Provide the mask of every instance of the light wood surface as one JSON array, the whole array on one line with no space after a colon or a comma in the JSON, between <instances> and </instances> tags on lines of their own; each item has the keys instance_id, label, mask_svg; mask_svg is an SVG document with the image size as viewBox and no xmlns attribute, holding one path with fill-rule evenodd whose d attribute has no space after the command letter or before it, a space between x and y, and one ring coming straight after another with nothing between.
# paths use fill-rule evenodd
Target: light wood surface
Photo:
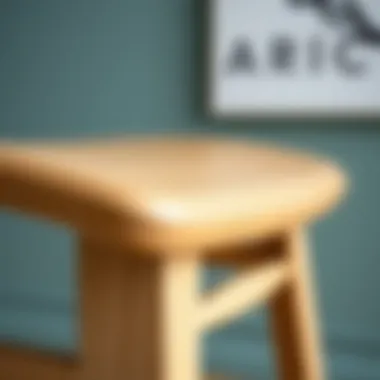
<instances>
[{"instance_id":1,"label":"light wood surface","mask_svg":"<svg viewBox=\"0 0 380 380\"><path fill-rule=\"evenodd\" d=\"M197 321L200 328L204 330L221 326L247 312L254 307L260 306L279 290L283 286L287 283L289 275L289 269L286 263L280 262L270 262L260 267L255 266L246 268L236 275L236 277L211 290L203 296L203 302L198 306Z\"/></svg>"},{"instance_id":2,"label":"light wood surface","mask_svg":"<svg viewBox=\"0 0 380 380\"><path fill-rule=\"evenodd\" d=\"M0 202L8 206L63 222L85 231L112 241L139 247L152 252L185 252L189 249L231 243L275 233L291 226L310 221L324 212L336 202L345 189L345 180L338 167L321 158L295 151L237 140L179 136L170 138L162 137L113 139L96 141L24 143L4 142L0 145Z\"/></svg>"},{"instance_id":3,"label":"light wood surface","mask_svg":"<svg viewBox=\"0 0 380 380\"><path fill-rule=\"evenodd\" d=\"M143 256L125 255L121 249L85 237L80 241L80 309L80 327L78 332L81 338L77 353L68 358L21 349L0 347L0 378L10 380L122 380L130 379L139 380L201 380L201 359L200 334L196 329L195 311L197 298L199 269L197 261L189 256L178 260L148 260Z\"/></svg>"},{"instance_id":4,"label":"light wood surface","mask_svg":"<svg viewBox=\"0 0 380 380\"><path fill-rule=\"evenodd\" d=\"M81 344L73 358L61 358L9 348L0 348L0 377L15 380L125 380L199 380L201 359L200 340L203 332L236 317L255 304L269 301L281 380L324 380L314 295L304 231L307 224L333 207L344 194L346 180L339 167L327 160L297 151L236 140L180 136L61 142L16 143L9 141L0 143L0 205L66 224L76 229L79 236ZM200 264L236 266L240 271L236 278L221 285L206 295L199 294L198 283Z\"/></svg>"},{"instance_id":5,"label":"light wood surface","mask_svg":"<svg viewBox=\"0 0 380 380\"><path fill-rule=\"evenodd\" d=\"M318 298L315 292L313 281L313 271L309 257L310 253L306 233L303 229L297 229L290 234L288 243L284 250L284 259L291 267L292 277L288 285L283 287L273 299L269 300L275 345L275 351L277 355L278 369L281 380L325 380L323 357L324 353L323 346L320 340L318 302Z\"/></svg>"},{"instance_id":6,"label":"light wood surface","mask_svg":"<svg viewBox=\"0 0 380 380\"><path fill-rule=\"evenodd\" d=\"M314 294L312 290L305 238L303 231L297 229L278 239L259 245L264 249L277 246L279 251L266 250L266 262L257 261L253 255L251 264L246 257L243 261L246 267L236 279L218 286L212 294L200 295L198 286L199 266L203 257L197 254L169 255L150 257L143 255L126 255L121 247L88 238L82 239L80 244L81 334L82 338L77 355L70 359L54 357L20 350L0 348L0 374L12 379L31 380L37 377L42 380L96 380L133 378L137 380L175 380L179 377L184 380L197 380L201 378L200 370L201 358L200 340L203 332L239 315L253 302L269 301L274 330L275 346L281 380L323 380L324 376L314 302Z\"/></svg>"},{"instance_id":7,"label":"light wood surface","mask_svg":"<svg viewBox=\"0 0 380 380\"><path fill-rule=\"evenodd\" d=\"M145 380L200 380L200 361L197 356L201 354L198 343L199 335L195 333L195 322L193 318L196 304L198 268L196 260L190 257L182 260L147 260L134 256L124 255L122 249L112 253L112 246L92 240L84 239L82 243L82 287L83 291L82 312L83 343L80 350L83 363L82 369L76 369L75 376L66 380L103 380L108 379L121 380L128 379Z\"/></svg>"}]
</instances>

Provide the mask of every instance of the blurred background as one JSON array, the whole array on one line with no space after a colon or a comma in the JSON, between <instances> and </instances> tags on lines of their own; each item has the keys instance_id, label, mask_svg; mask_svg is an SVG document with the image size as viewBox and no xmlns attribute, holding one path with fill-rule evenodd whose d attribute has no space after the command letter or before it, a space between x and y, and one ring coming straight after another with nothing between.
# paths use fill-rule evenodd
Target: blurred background
<instances>
[{"instance_id":1,"label":"blurred background","mask_svg":"<svg viewBox=\"0 0 380 380\"><path fill-rule=\"evenodd\" d=\"M202 110L204 76L203 71L205 30L203 12L204 2L199 0L64 0L1 0L0 5L0 138L57 138L83 136L105 136L124 133L177 132L211 133L271 141L303 148L332 157L348 170L352 183L350 195L339 209L312 229L314 257L329 370L333 380L380 380L380 257L379 252L380 216L380 121L330 120L257 120L241 122L219 122L208 119ZM75 236L69 231L15 214L1 212L0 224L0 339L60 351L75 351L77 339ZM236 373L248 379L268 380L272 378L273 367L264 310L243 317L234 324L205 338L205 366L217 372ZM224 273L205 271L205 283L213 283L223 277Z\"/></svg>"}]
</instances>

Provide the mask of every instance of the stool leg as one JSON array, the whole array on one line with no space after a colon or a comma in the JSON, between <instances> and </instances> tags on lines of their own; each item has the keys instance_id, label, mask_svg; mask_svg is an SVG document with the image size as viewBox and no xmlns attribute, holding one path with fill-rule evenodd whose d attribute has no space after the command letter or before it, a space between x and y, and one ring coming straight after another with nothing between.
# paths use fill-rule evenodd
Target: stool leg
<instances>
[{"instance_id":1,"label":"stool leg","mask_svg":"<svg viewBox=\"0 0 380 380\"><path fill-rule=\"evenodd\" d=\"M315 294L312 286L311 269L309 265L309 254L304 231L298 230L290 234L288 243L285 248L285 259L289 261L292 277L290 283L278 293L270 303L270 309L278 362L278 369L281 380L324 380L324 375L318 329L316 321L316 307L314 298Z\"/></svg>"},{"instance_id":2,"label":"stool leg","mask_svg":"<svg viewBox=\"0 0 380 380\"><path fill-rule=\"evenodd\" d=\"M196 323L196 314L198 287L198 277L199 273L197 260L195 259L170 259L162 264L162 288L161 299L162 305L161 326L162 374L162 380L200 380L200 368L201 356L199 340L200 336Z\"/></svg>"},{"instance_id":3,"label":"stool leg","mask_svg":"<svg viewBox=\"0 0 380 380\"><path fill-rule=\"evenodd\" d=\"M77 365L70 376L65 377L65 380L103 380L107 379L118 380L199 380L198 335L193 322L195 313L198 269L196 258L171 259L169 255L163 258L144 257L144 255L125 252L106 244L83 238L81 250L81 284L82 338L81 351Z\"/></svg>"}]
</instances>

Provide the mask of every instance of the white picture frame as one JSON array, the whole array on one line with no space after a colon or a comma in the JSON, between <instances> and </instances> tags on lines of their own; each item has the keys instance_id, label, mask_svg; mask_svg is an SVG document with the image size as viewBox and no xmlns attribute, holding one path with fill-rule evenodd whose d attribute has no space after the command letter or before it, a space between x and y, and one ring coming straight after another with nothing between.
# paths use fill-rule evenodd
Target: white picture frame
<instances>
[{"instance_id":1,"label":"white picture frame","mask_svg":"<svg viewBox=\"0 0 380 380\"><path fill-rule=\"evenodd\" d=\"M207 19L207 84L206 107L209 114L216 118L289 117L380 117L380 0L208 0ZM358 18L363 17L361 28L355 20L355 10Z\"/></svg>"}]
</instances>

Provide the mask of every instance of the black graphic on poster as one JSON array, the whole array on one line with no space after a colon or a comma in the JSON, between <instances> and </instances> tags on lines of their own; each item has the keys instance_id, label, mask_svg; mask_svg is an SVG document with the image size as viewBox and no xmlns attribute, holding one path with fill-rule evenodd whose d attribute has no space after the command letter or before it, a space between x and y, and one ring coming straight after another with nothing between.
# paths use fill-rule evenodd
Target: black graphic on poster
<instances>
[{"instance_id":1,"label":"black graphic on poster","mask_svg":"<svg viewBox=\"0 0 380 380\"><path fill-rule=\"evenodd\" d=\"M331 52L327 52L326 45L321 36L314 36L307 41L306 46L298 46L297 36L293 37L288 35L277 35L270 38L265 58L260 57L256 50L255 40L241 35L233 41L227 58L228 74L252 74L257 73L259 67L263 65L272 72L285 74L294 72L300 60L305 56L311 74L321 72L325 66L325 61L329 59L339 73L350 78L359 78L366 73L366 65L358 56L354 57L353 50L360 45L380 50L380 27L371 22L362 6L353 0L341 0L338 4L333 0L283 0L290 6L295 17L294 9L299 10L308 7L316 11L320 17L321 22L327 23L329 27L335 28L336 32L340 33L339 41L334 47Z\"/></svg>"}]
</instances>

